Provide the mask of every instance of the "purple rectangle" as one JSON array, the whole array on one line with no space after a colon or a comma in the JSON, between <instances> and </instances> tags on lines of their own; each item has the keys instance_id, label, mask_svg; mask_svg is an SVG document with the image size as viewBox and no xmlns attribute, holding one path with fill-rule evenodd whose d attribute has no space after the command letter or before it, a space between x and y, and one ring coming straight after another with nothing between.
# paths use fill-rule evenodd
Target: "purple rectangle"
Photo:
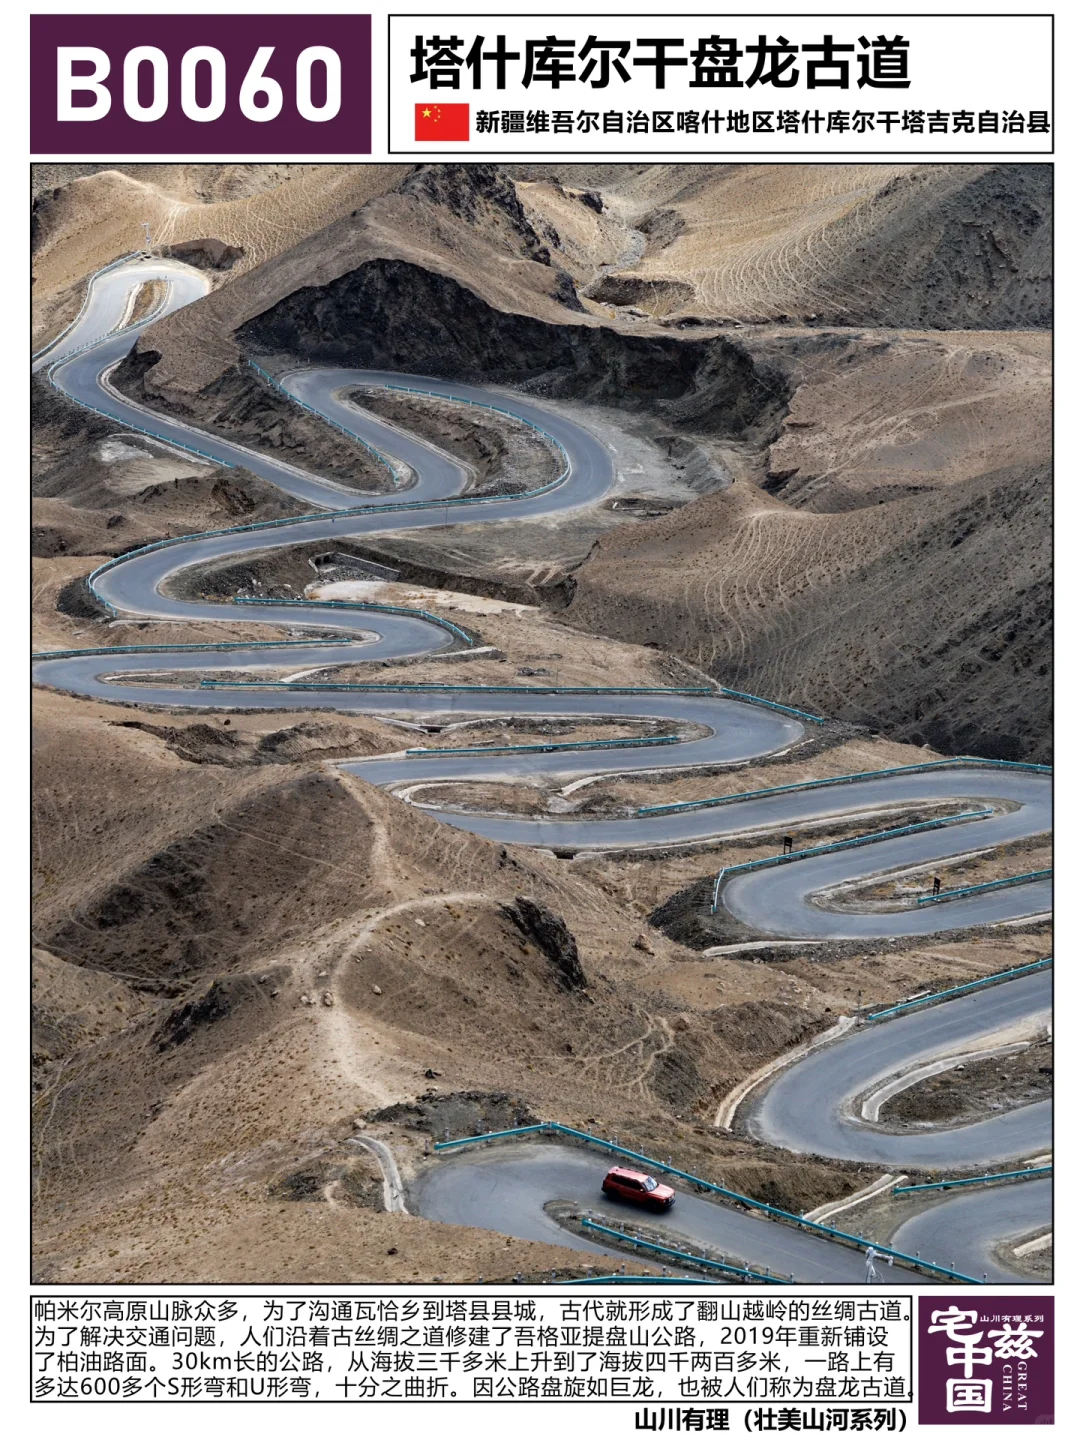
<instances>
[{"instance_id":1,"label":"purple rectangle","mask_svg":"<svg viewBox=\"0 0 1080 1440\"><path fill-rule=\"evenodd\" d=\"M202 155L220 157L255 155L355 155L371 153L371 21L369 15L194 14L190 15L49 15L31 15L31 151L36 155ZM98 119L75 118L78 111L102 111ZM150 56L126 58L139 47L150 47ZM69 54L71 50L90 50L84 59ZM273 118L258 118L269 108Z\"/></svg>"},{"instance_id":2,"label":"purple rectangle","mask_svg":"<svg viewBox=\"0 0 1080 1440\"><path fill-rule=\"evenodd\" d=\"M986 1295L973 1286L958 1298L919 1296L919 1424L1054 1424L1054 1297L1047 1295Z\"/></svg>"}]
</instances>

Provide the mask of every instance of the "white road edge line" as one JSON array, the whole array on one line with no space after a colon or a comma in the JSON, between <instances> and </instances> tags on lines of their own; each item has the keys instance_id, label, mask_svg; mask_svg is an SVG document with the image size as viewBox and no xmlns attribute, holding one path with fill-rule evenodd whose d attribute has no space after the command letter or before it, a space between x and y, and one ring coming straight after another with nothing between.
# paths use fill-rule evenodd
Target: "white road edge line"
<instances>
[{"instance_id":1,"label":"white road edge line","mask_svg":"<svg viewBox=\"0 0 1080 1440\"><path fill-rule=\"evenodd\" d=\"M838 1201L828 1202L805 1213L803 1218L811 1222L820 1223L882 1193L891 1186L901 1184L909 1177L905 1174L885 1174L861 1189Z\"/></svg>"},{"instance_id":2,"label":"white road edge line","mask_svg":"<svg viewBox=\"0 0 1080 1440\"><path fill-rule=\"evenodd\" d=\"M857 1024L855 1016L843 1016L828 1030L776 1058L747 1077L725 1097L718 1108L714 1122L714 1128L728 1131L732 1129L736 1111L749 1094L767 1079L786 1067L803 1058L813 1050L840 1038Z\"/></svg>"},{"instance_id":3,"label":"white road edge line","mask_svg":"<svg viewBox=\"0 0 1080 1440\"><path fill-rule=\"evenodd\" d=\"M382 1172L384 1189L384 1205L387 1213L409 1214L405 1201L405 1190L392 1150L383 1142L367 1136L351 1136L345 1143L364 1148L376 1157Z\"/></svg>"},{"instance_id":4,"label":"white road edge line","mask_svg":"<svg viewBox=\"0 0 1080 1440\"><path fill-rule=\"evenodd\" d=\"M1043 1235L1037 1237L1018 1246L1013 1250L1013 1254L1018 1257L1043 1250L1051 1247L1053 1242L1053 1231L1049 1230Z\"/></svg>"},{"instance_id":5,"label":"white road edge line","mask_svg":"<svg viewBox=\"0 0 1080 1440\"><path fill-rule=\"evenodd\" d=\"M861 1105L855 1096L846 1111L849 1118L872 1124L878 1123L882 1107L896 1095L926 1079L968 1063L998 1057L1004 1057L1030 1048L1046 1025L1046 1012L1030 1018L1029 1037L994 1045L959 1051L922 1062L879 1083L861 1098Z\"/></svg>"}]
</instances>

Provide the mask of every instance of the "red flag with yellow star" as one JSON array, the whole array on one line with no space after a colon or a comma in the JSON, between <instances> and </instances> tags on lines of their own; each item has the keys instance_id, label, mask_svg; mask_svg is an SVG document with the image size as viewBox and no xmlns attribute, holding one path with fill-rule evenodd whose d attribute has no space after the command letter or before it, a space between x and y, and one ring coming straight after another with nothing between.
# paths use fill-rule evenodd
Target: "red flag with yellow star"
<instances>
[{"instance_id":1,"label":"red flag with yellow star","mask_svg":"<svg viewBox=\"0 0 1080 1440\"><path fill-rule=\"evenodd\" d=\"M415 140L419 142L468 142L470 137L470 106L466 103L447 104L431 102L415 104Z\"/></svg>"}]
</instances>

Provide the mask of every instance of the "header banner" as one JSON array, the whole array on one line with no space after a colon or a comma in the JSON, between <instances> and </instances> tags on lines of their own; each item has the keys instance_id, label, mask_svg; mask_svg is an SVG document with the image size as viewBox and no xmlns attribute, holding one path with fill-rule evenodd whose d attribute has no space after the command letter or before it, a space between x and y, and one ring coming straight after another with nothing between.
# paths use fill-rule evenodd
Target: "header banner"
<instances>
[{"instance_id":1,"label":"header banner","mask_svg":"<svg viewBox=\"0 0 1080 1440\"><path fill-rule=\"evenodd\" d=\"M349 156L371 154L371 17L365 15L205 14L31 15L31 149L34 154L110 156Z\"/></svg>"}]
</instances>

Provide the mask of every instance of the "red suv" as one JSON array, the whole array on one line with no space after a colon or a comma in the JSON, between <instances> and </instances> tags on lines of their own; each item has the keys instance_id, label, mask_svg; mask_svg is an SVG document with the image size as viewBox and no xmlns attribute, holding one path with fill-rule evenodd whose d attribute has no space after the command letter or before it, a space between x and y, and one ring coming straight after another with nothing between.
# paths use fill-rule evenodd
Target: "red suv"
<instances>
[{"instance_id":1,"label":"red suv","mask_svg":"<svg viewBox=\"0 0 1080 1440\"><path fill-rule=\"evenodd\" d=\"M607 1173L602 1184L602 1191L610 1197L623 1199L657 1211L669 1209L674 1201L676 1192L670 1187L659 1183L655 1178L644 1173L614 1166Z\"/></svg>"}]
</instances>

